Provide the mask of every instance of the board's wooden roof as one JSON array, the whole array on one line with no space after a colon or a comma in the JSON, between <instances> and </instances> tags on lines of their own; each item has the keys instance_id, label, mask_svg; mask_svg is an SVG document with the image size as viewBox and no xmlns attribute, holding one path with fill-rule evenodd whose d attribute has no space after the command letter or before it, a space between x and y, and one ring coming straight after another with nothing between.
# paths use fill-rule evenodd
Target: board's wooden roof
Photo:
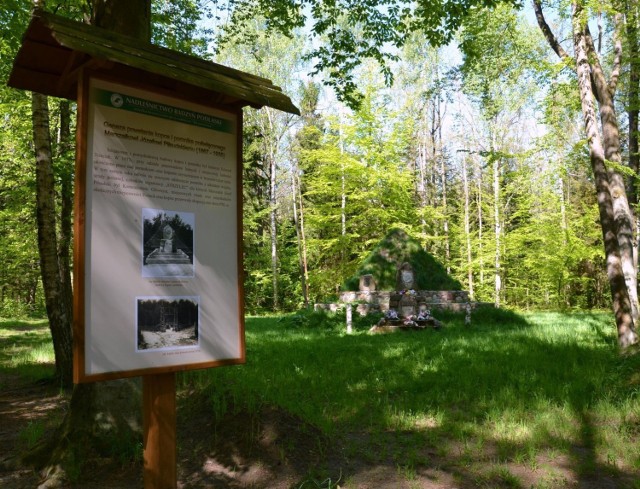
<instances>
[{"instance_id":1,"label":"board's wooden roof","mask_svg":"<svg viewBox=\"0 0 640 489\"><path fill-rule=\"evenodd\" d=\"M77 96L78 72L83 67L131 80L157 86L165 90L210 104L232 108L249 105L258 108L266 106L299 115L299 110L282 90L267 79L138 40L134 38L96 27L69 20L46 12L36 10L24 35L22 45L15 59L8 83L11 87L29 90L53 96L75 100Z\"/></svg>"}]
</instances>

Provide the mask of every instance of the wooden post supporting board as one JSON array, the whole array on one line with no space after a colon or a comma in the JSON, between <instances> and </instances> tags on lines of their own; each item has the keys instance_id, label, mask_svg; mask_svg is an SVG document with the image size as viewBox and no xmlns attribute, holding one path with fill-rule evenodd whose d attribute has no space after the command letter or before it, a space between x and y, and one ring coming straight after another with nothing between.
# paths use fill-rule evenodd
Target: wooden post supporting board
<instances>
[{"instance_id":1,"label":"wooden post supporting board","mask_svg":"<svg viewBox=\"0 0 640 489\"><path fill-rule=\"evenodd\" d=\"M176 489L177 485L176 460L176 397L175 372L143 376L143 388L144 470L144 489Z\"/></svg>"}]
</instances>

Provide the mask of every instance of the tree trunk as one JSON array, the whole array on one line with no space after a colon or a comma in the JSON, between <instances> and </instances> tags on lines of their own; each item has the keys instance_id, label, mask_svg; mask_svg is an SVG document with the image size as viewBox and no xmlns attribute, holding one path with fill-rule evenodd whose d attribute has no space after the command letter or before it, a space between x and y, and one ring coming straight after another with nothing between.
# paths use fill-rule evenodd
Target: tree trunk
<instances>
[{"instance_id":1,"label":"tree trunk","mask_svg":"<svg viewBox=\"0 0 640 489\"><path fill-rule=\"evenodd\" d=\"M464 201L464 228L467 256L467 266L468 288L470 298L474 300L473 268L472 267L472 249L470 231L470 198L469 193L468 172L466 159L466 155L462 160L463 185Z\"/></svg>"},{"instance_id":2,"label":"tree trunk","mask_svg":"<svg viewBox=\"0 0 640 489\"><path fill-rule=\"evenodd\" d=\"M304 217L305 213L301 190L301 185L298 175L297 177L298 186L297 184L298 192L298 196L300 211L300 226L302 246L302 252L303 266L305 285L305 290L304 294L306 299L306 306L309 307L309 275L308 271L307 248L307 244L306 239Z\"/></svg>"},{"instance_id":3,"label":"tree trunk","mask_svg":"<svg viewBox=\"0 0 640 489\"><path fill-rule=\"evenodd\" d=\"M640 158L638 138L638 124L640 109L640 42L638 36L638 24L639 20L637 0L631 0L627 2L626 13L626 25L629 66L629 77L627 97L628 131L628 149L629 153L628 166L633 172L634 177L627 177L626 188L627 196L634 220L633 259L634 269L638 271L638 251L640 226L638 220L638 194L636 186L637 182L637 175L640 170ZM634 325L637 329L638 318L634 318Z\"/></svg>"},{"instance_id":4,"label":"tree trunk","mask_svg":"<svg viewBox=\"0 0 640 489\"><path fill-rule=\"evenodd\" d=\"M638 114L640 114L640 41L638 37L638 22L640 21L638 13L638 0L628 0L626 8L628 57L629 61L629 86L627 90L627 97L628 103L627 116L629 120L629 167L635 176L640 169L640 150L638 146ZM635 232L633 243L633 263L637 272L638 269L638 244L640 229L640 224L638 220L638 191L636 187L638 181L636 176L627 178L627 196L631 210L634 216ZM638 323L636 319L634 326Z\"/></svg>"},{"instance_id":5,"label":"tree trunk","mask_svg":"<svg viewBox=\"0 0 640 489\"><path fill-rule=\"evenodd\" d=\"M276 171L277 169L276 164L275 151L270 143L267 153L269 168L269 176L270 186L269 184L270 226L271 254L272 284L273 304L273 310L277 311L279 307L278 274L277 234L277 217L276 213L277 207L276 182ZM270 120L270 109L266 108L267 114Z\"/></svg>"},{"instance_id":6,"label":"tree trunk","mask_svg":"<svg viewBox=\"0 0 640 489\"><path fill-rule=\"evenodd\" d=\"M142 438L141 431L140 384L132 379L95 384L79 384L74 387L69 408L60 426L52 438L45 441L31 452L26 459L42 469L43 480L38 489L66 487L68 469L78 470L80 464L96 454L102 457L113 456L104 440L118 438L120 446L136 446ZM65 277L68 272L68 243L71 232L71 180L63 177L61 192L61 207L60 244L56 240L54 183L52 169L48 111L45 96L33 93L34 140L36 151L38 222L46 224L40 248L45 299L58 363L58 343L68 344L68 352L64 351L65 371L69 386L72 382L71 315L65 312L65 304L71 304L71 297L64 299L62 295L71 293L71 284ZM147 24L138 37L147 42L150 37L150 0L92 0L93 24L135 36L142 23ZM63 102L61 108L60 148L62 152L68 142L68 107Z\"/></svg>"},{"instance_id":7,"label":"tree trunk","mask_svg":"<svg viewBox=\"0 0 640 489\"><path fill-rule=\"evenodd\" d=\"M562 252L566 255L568 251L569 237L569 232L566 208L566 201L568 200L565 196L565 183L563 177L558 177L558 185L560 189L560 221L563 238L562 243ZM566 279L562 278L561 287L560 291L565 305L566 307L570 307L569 292L569 285Z\"/></svg>"},{"instance_id":8,"label":"tree trunk","mask_svg":"<svg viewBox=\"0 0 640 489\"><path fill-rule=\"evenodd\" d=\"M616 57L611 81L606 84L595 48L589 34L587 22L582 4L575 0L572 4L572 25L575 62L580 97L595 184L607 266L607 274L611 290L612 306L616 322L619 346L624 348L638 341L634 326L632 303L637 303L637 279L632 257L632 226L624 186L615 165L620 163L620 151L619 134L613 100L619 69L620 45L616 38ZM540 28L551 47L562 60L570 59L550 29L544 17L540 0L533 0L533 5ZM604 148L598 127L594 93L600 104L600 120L603 127ZM613 163L608 170L605 164L606 158Z\"/></svg>"},{"instance_id":9,"label":"tree trunk","mask_svg":"<svg viewBox=\"0 0 640 489\"><path fill-rule=\"evenodd\" d=\"M637 280L637 271L634 264L633 251L633 218L627 198L624 179L616 166L621 165L620 138L616 112L613 98L614 88L606 80L590 39L586 25L585 27L585 40L587 44L587 55L590 61L592 85L592 90L598 102L602 131L602 138L604 145L604 156L606 161L611 162L607 166L609 189L612 199L614 221L623 271L628 290L634 324L637 323L639 310L638 305ZM617 48L622 49L617 39Z\"/></svg>"},{"instance_id":10,"label":"tree trunk","mask_svg":"<svg viewBox=\"0 0 640 489\"><path fill-rule=\"evenodd\" d=\"M479 268L479 280L481 285L484 285L484 263L483 240L483 225L482 194L483 189L482 186L482 169L480 164L478 161L476 166L477 178L477 199L476 197L478 228L478 246Z\"/></svg>"},{"instance_id":11,"label":"tree trunk","mask_svg":"<svg viewBox=\"0 0 640 489\"><path fill-rule=\"evenodd\" d=\"M500 245L501 235L501 228L499 208L500 189L499 184L499 169L500 158L492 154L493 162L493 186L494 208L494 239L495 243L494 268L494 304L496 308L500 307L500 298L502 290L501 261Z\"/></svg>"},{"instance_id":12,"label":"tree trunk","mask_svg":"<svg viewBox=\"0 0 640 489\"><path fill-rule=\"evenodd\" d=\"M306 259L306 246L303 242L304 238L304 232L302 228L302 207L300 207L299 212L297 203L299 194L297 182L298 177L297 173L298 169L296 164L292 170L292 199L294 222L296 232L298 247L298 258L304 307L308 309L309 303L307 282Z\"/></svg>"},{"instance_id":13,"label":"tree trunk","mask_svg":"<svg viewBox=\"0 0 640 489\"><path fill-rule=\"evenodd\" d=\"M91 24L122 34L128 35L144 41L150 41L151 37L151 0L91 0L93 7L93 12Z\"/></svg>"},{"instance_id":14,"label":"tree trunk","mask_svg":"<svg viewBox=\"0 0 640 489\"><path fill-rule=\"evenodd\" d=\"M32 93L32 105L33 133L36 161L36 196L38 239L39 254L45 301L53 342L56 361L56 375L61 385L66 388L72 386L73 358L71 323L72 319L66 306L71 299L64 297L64 291L60 278L56 230L55 191L49 122L48 98L42 94Z\"/></svg>"},{"instance_id":15,"label":"tree trunk","mask_svg":"<svg viewBox=\"0 0 640 489\"><path fill-rule=\"evenodd\" d=\"M435 95L433 125L433 148L434 162L439 159L440 165L439 164L440 182L442 193L442 204L444 220L443 227L445 254L445 261L447 273L451 274L451 261L450 244L447 193L447 174L446 161L442 146L442 122L443 118L442 99L442 93L440 88ZM441 84L438 65L439 61L438 51L435 54L435 82L438 88Z\"/></svg>"},{"instance_id":16,"label":"tree trunk","mask_svg":"<svg viewBox=\"0 0 640 489\"><path fill-rule=\"evenodd\" d=\"M64 306L69 318L73 318L73 295L71 273L71 261L70 254L72 235L73 191L73 173L72 169L73 161L69 162L66 161L72 149L71 128L71 119L70 102L62 99L59 103L60 121L57 158L64 163L64 167L60 174L60 218L58 252L59 262L59 273L62 291L62 297L65 302Z\"/></svg>"},{"instance_id":17,"label":"tree trunk","mask_svg":"<svg viewBox=\"0 0 640 489\"><path fill-rule=\"evenodd\" d=\"M640 158L638 138L638 124L640 109L640 42L638 30L638 24L639 20L637 0L630 0L627 5L626 12L626 26L629 64L629 79L627 93L628 106L627 110L628 118L628 142L629 158L628 165L635 175L640 169ZM629 178L627 182L627 194L629 202L633 209L638 203L638 198L635 178Z\"/></svg>"},{"instance_id":18,"label":"tree trunk","mask_svg":"<svg viewBox=\"0 0 640 489\"><path fill-rule=\"evenodd\" d=\"M340 259L340 277L345 277L346 253L345 247L346 241L346 204L347 200L346 193L346 180L344 160L344 146L343 123L343 114L341 109L340 114L339 137L339 149L341 157L340 163L341 167L341 231L340 250L341 254ZM336 284L337 289L339 290L339 284Z\"/></svg>"},{"instance_id":19,"label":"tree trunk","mask_svg":"<svg viewBox=\"0 0 640 489\"><path fill-rule=\"evenodd\" d=\"M427 200L426 180L427 166L427 151L424 131L420 128L417 161L417 169L416 167L417 177L416 188L418 199L418 203L420 211L421 241L422 246L425 247L427 238L426 208L428 203Z\"/></svg>"},{"instance_id":20,"label":"tree trunk","mask_svg":"<svg viewBox=\"0 0 640 489\"><path fill-rule=\"evenodd\" d=\"M618 240L615 230L615 217L609 179L605 164L605 153L597 126L595 105L591 80L591 66L589 62L586 37L582 18L582 9L574 3L573 22L573 31L576 66L582 111L585 122L585 130L589 144L590 158L595 181L600 220L603 236L607 267L607 275L609 280L614 313L616 321L619 345L624 348L637 341L637 336L634 329L630 300L621 261Z\"/></svg>"}]
</instances>

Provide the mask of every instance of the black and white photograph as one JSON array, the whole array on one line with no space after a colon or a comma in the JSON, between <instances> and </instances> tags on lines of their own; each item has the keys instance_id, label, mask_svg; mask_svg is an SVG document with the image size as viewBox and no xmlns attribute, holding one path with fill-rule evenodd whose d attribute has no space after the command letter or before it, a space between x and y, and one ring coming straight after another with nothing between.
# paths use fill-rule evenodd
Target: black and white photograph
<instances>
[{"instance_id":1,"label":"black and white photograph","mask_svg":"<svg viewBox=\"0 0 640 489\"><path fill-rule=\"evenodd\" d=\"M142 233L143 239L143 256L142 277L168 277L181 278L194 276L194 234L195 220L194 213L144 208L142 214L143 229Z\"/></svg>"},{"instance_id":2,"label":"black and white photograph","mask_svg":"<svg viewBox=\"0 0 640 489\"><path fill-rule=\"evenodd\" d=\"M137 307L137 351L169 349L175 349L198 346L199 340L199 307L200 297L136 297Z\"/></svg>"}]
</instances>

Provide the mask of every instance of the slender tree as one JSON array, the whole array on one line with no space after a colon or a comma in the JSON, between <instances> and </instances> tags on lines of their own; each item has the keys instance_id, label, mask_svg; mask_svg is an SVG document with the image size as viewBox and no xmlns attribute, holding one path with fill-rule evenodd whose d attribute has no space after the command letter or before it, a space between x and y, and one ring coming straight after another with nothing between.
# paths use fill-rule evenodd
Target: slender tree
<instances>
[{"instance_id":1,"label":"slender tree","mask_svg":"<svg viewBox=\"0 0 640 489\"><path fill-rule=\"evenodd\" d=\"M616 319L619 345L624 348L638 341L633 319L638 316L637 273L633 259L633 222L628 203L623 179L619 171L621 161L619 132L614 101L619 74L622 49L619 33L621 19L619 14L613 15L614 31L614 63L609 80L607 81L589 29L587 11L581 0L573 0L571 7L574 61L558 41L546 21L540 0L532 0L539 26L552 49L565 63L574 65L579 91L598 203L614 314ZM599 117L602 129L601 133L597 121Z\"/></svg>"},{"instance_id":2,"label":"slender tree","mask_svg":"<svg viewBox=\"0 0 640 489\"><path fill-rule=\"evenodd\" d=\"M47 97L34 93L32 97L34 138L36 158L38 229L42 276L57 363L61 381L67 386L71 384L72 363L71 344L70 282L67 278L70 228L70 174L62 177L61 207L62 212L60 241L56 233L55 192ZM119 424L114 420L131 416L131 412L114 399L129 399L134 401L134 419L141 412L135 401L140 397L136 385L130 382L119 382L116 389L119 393L109 399L109 393L114 393L114 388L97 389L94 384L82 384L74 386L67 415L53 437L35 448L29 458L35 465L44 466L45 482L40 486L50 488L64 485L67 477L66 468L78 459L80 451L86 452L88 448L95 446L95 438L105 428L96 426L98 418L112 419L114 430L120 430L119 436L130 437L137 435L126 420ZM150 4L147 0L125 1L94 0L91 4L91 20L93 24L138 37L148 43L150 36ZM59 155L69 152L70 134L69 105L63 101L60 113L58 150ZM59 353L57 344L62 344L64 349ZM45 7L40 3L36 3L36 7ZM96 399L106 395L101 402Z\"/></svg>"},{"instance_id":3,"label":"slender tree","mask_svg":"<svg viewBox=\"0 0 640 489\"><path fill-rule=\"evenodd\" d=\"M61 276L61 272L64 268L59 260L56 224L55 188L49 122L49 110L47 96L33 92L32 97L33 135L36 158L36 190L38 237L38 245L40 257L40 266L47 310L54 347L56 362L56 374L61 385L66 388L72 386L73 357L71 327L72 319L69 306L71 304L70 291L63 286L67 283Z\"/></svg>"},{"instance_id":4,"label":"slender tree","mask_svg":"<svg viewBox=\"0 0 640 489\"><path fill-rule=\"evenodd\" d=\"M261 226L269 232L260 238L268 238L268 243L262 244L258 249L263 252L266 246L269 250L269 275L271 294L271 310L280 310L283 294L280 285L281 253L279 247L279 227L281 223L280 217L289 205L284 205L280 197L285 187L287 198L292 194L289 190L290 178L282 176L288 154L289 132L295 121L293 116L267 107L259 111L248 109L245 115L245 126L254 128L255 137L252 141L253 149L253 159L262 176L260 179L250 179L256 184L262 182L268 186L260 191L262 202L257 202L258 210L256 217L262 220L266 210L266 222ZM295 89L290 75L297 70L301 60L303 43L299 37L289 38L282 35L269 35L265 27L266 20L259 16L246 24L243 32L235 31L228 25L227 42L217 53L217 61L230 64L239 69L267 77L285 89L291 91ZM244 36L249 36L251 40L251 49L247 50L243 44L245 40ZM256 275L265 275L262 270L254 269L250 273Z\"/></svg>"}]
</instances>

